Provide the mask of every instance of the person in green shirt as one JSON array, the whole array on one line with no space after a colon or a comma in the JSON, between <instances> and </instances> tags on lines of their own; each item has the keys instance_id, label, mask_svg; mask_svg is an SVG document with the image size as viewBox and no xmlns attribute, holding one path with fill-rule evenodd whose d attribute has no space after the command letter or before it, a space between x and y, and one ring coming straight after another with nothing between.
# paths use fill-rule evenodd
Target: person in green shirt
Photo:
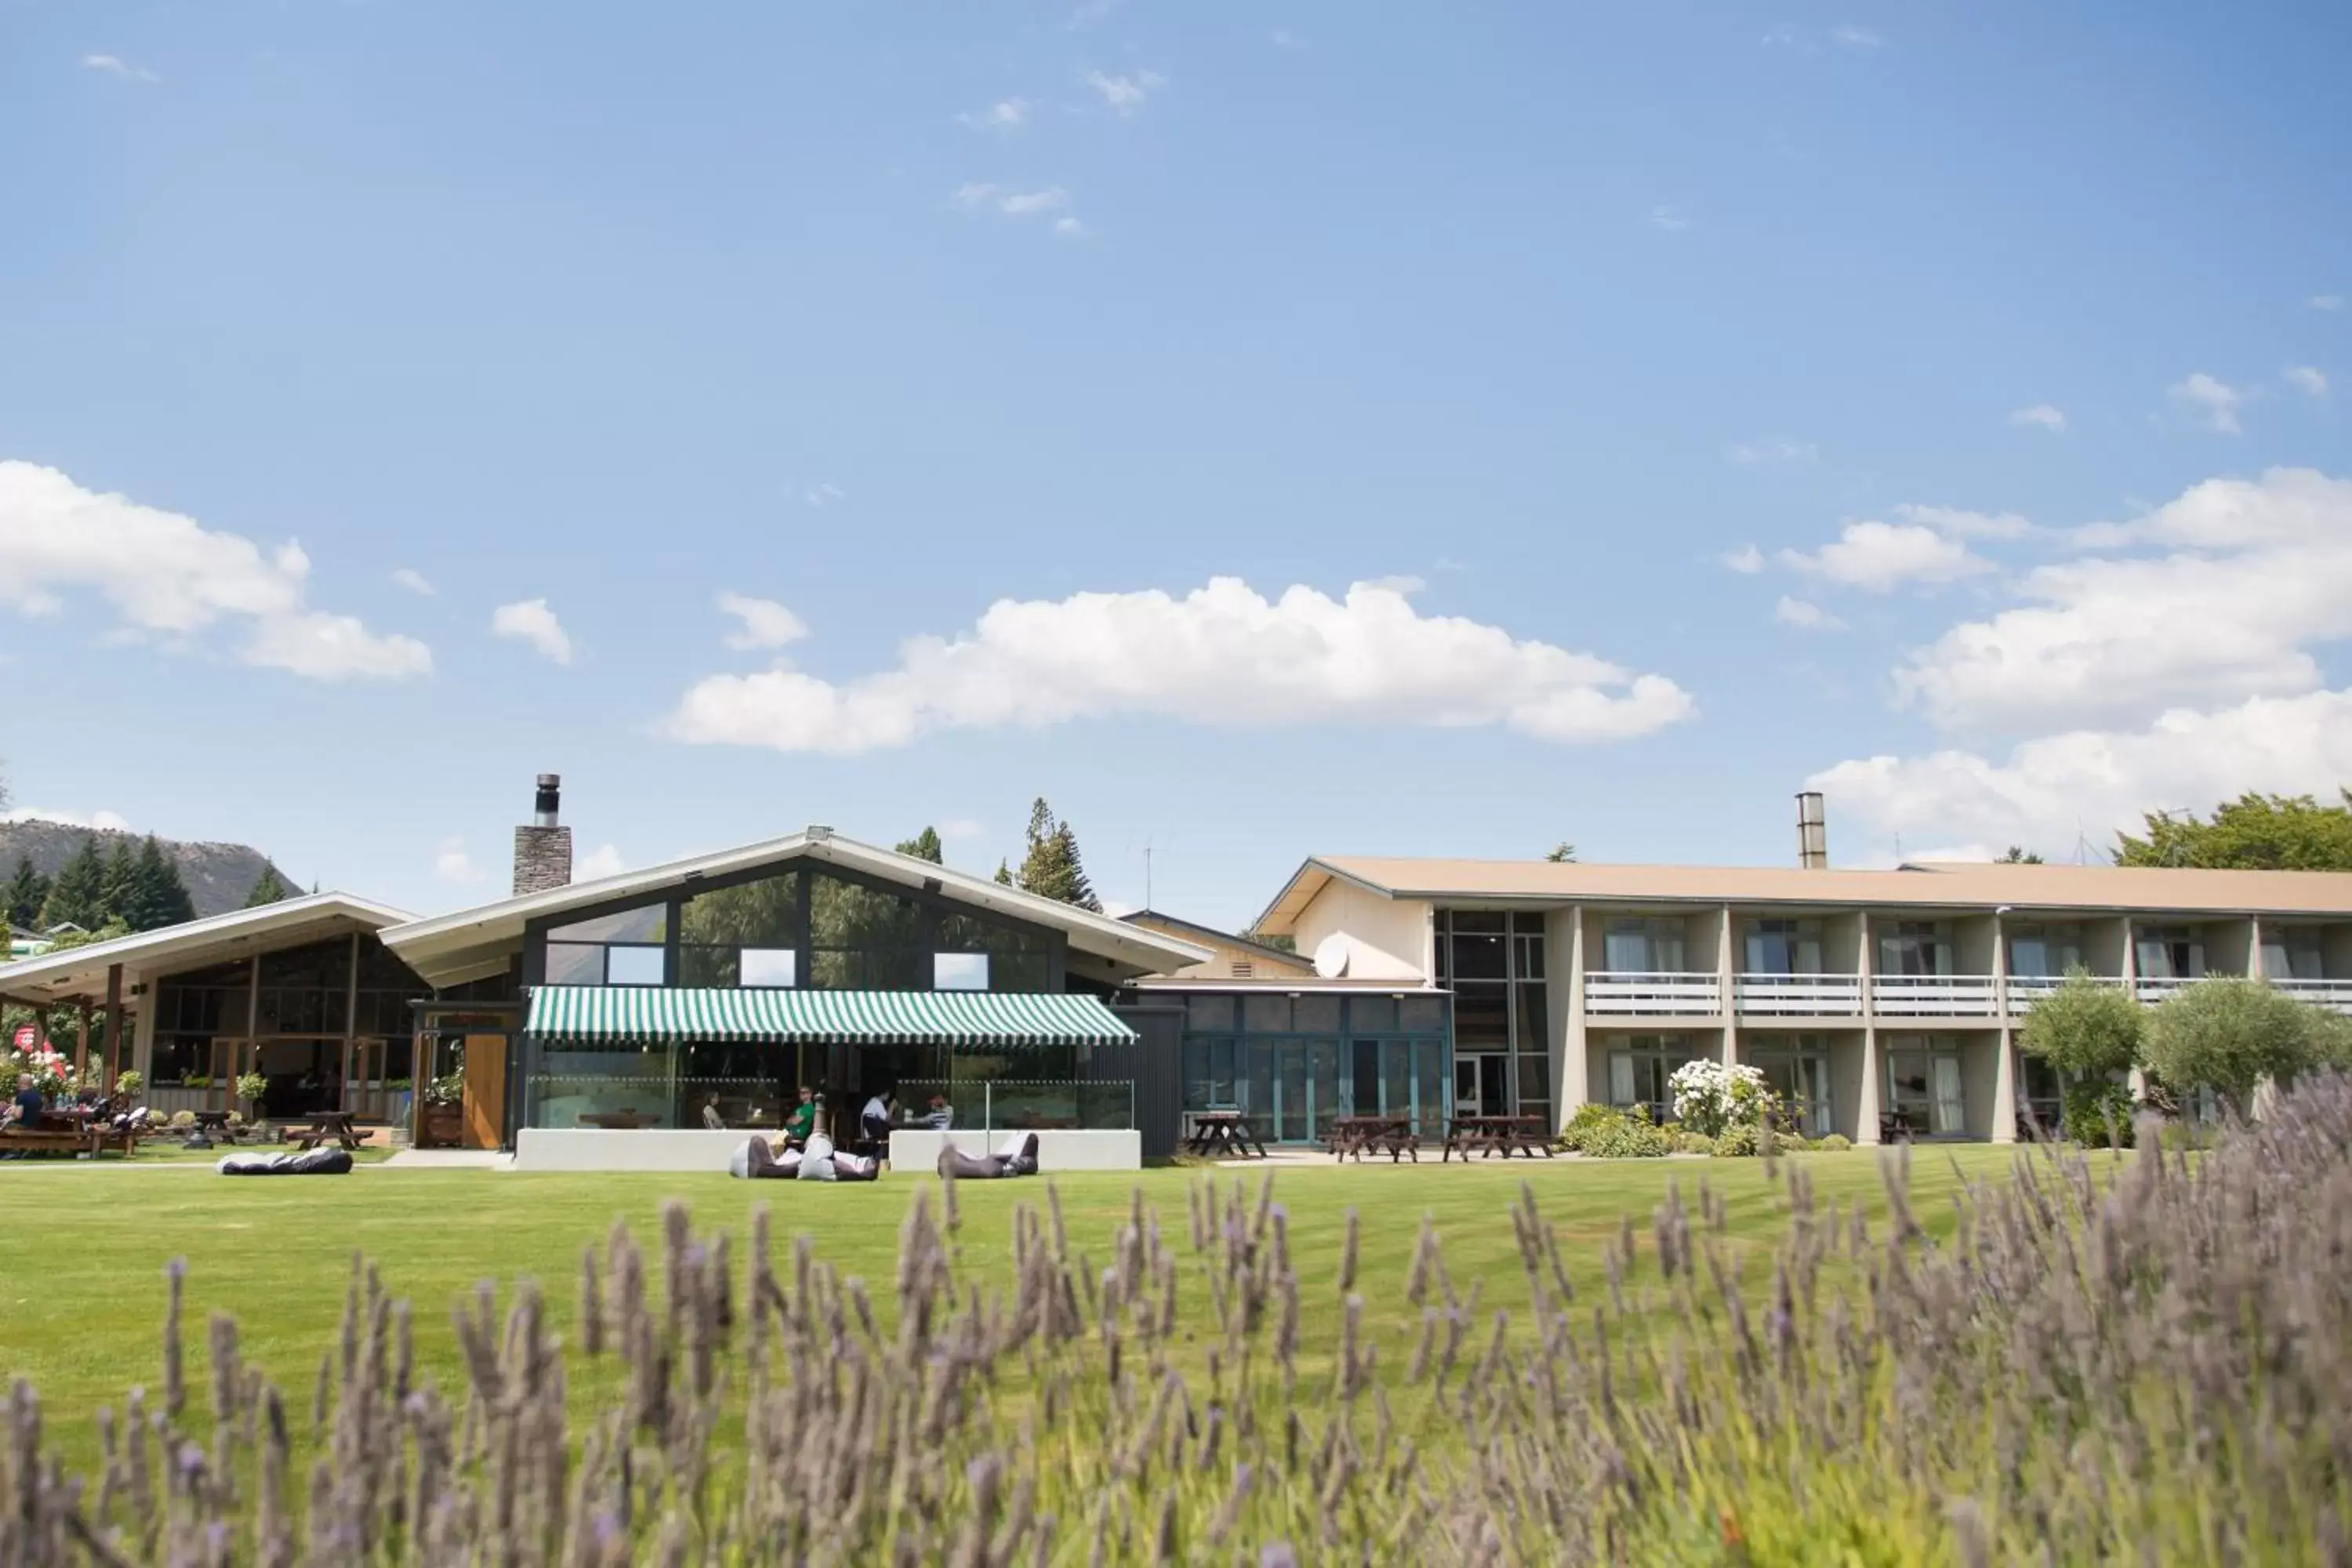
<instances>
[{"instance_id":1,"label":"person in green shirt","mask_svg":"<svg viewBox=\"0 0 2352 1568\"><path fill-rule=\"evenodd\" d=\"M798 1091L798 1102L784 1119L782 1129L788 1146L803 1145L814 1129L818 1108L812 1089L803 1085Z\"/></svg>"}]
</instances>

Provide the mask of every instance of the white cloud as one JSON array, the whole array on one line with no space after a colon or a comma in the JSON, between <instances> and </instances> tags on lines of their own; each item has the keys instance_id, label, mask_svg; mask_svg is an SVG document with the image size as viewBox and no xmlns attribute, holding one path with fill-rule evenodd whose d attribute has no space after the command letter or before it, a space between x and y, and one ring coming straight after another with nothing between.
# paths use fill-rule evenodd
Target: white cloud
<instances>
[{"instance_id":1,"label":"white cloud","mask_svg":"<svg viewBox=\"0 0 2352 1568\"><path fill-rule=\"evenodd\" d=\"M1151 94L1166 84L1166 79L1155 71L1143 70L1132 75L1110 76L1098 69L1088 69L1082 77L1083 82L1097 93L1108 107L1123 115L1133 114L1140 109Z\"/></svg>"},{"instance_id":2,"label":"white cloud","mask_svg":"<svg viewBox=\"0 0 2352 1568\"><path fill-rule=\"evenodd\" d=\"M937 824L937 830L942 839L950 841L980 837L985 831L981 822L968 818L950 818Z\"/></svg>"},{"instance_id":3,"label":"white cloud","mask_svg":"<svg viewBox=\"0 0 2352 1568\"><path fill-rule=\"evenodd\" d=\"M985 110L959 114L960 122L975 129L1000 132L1006 132L1019 128L1028 121L1034 105L1024 99L1015 97L999 100Z\"/></svg>"},{"instance_id":4,"label":"white cloud","mask_svg":"<svg viewBox=\"0 0 2352 1568\"><path fill-rule=\"evenodd\" d=\"M1928 527L1945 534L1963 538L2016 539L2032 532L2032 525L2022 516L2012 513L1992 514L1955 508L1903 503L1892 510L1906 521Z\"/></svg>"},{"instance_id":5,"label":"white cloud","mask_svg":"<svg viewBox=\"0 0 2352 1568\"><path fill-rule=\"evenodd\" d=\"M1846 629L1845 623L1812 603L1784 595L1775 605L1774 618L1779 624L1806 630L1838 631Z\"/></svg>"},{"instance_id":6,"label":"white cloud","mask_svg":"<svg viewBox=\"0 0 2352 1568\"><path fill-rule=\"evenodd\" d=\"M1302 37L1292 30L1285 28L1276 28L1269 35L1269 42L1278 48L1297 50L1307 47Z\"/></svg>"},{"instance_id":7,"label":"white cloud","mask_svg":"<svg viewBox=\"0 0 2352 1568\"><path fill-rule=\"evenodd\" d=\"M490 628L495 636L527 642L545 658L559 665L570 665L572 650L571 639L543 597L501 605L494 611Z\"/></svg>"},{"instance_id":8,"label":"white cloud","mask_svg":"<svg viewBox=\"0 0 2352 1568\"><path fill-rule=\"evenodd\" d=\"M990 209L1009 216L1026 217L1061 211L1068 206L1070 198L1062 187L1051 186L1031 191L1013 191L992 183L978 182L963 184L954 194L955 204L968 210Z\"/></svg>"},{"instance_id":9,"label":"white cloud","mask_svg":"<svg viewBox=\"0 0 2352 1568\"><path fill-rule=\"evenodd\" d=\"M64 606L58 594L77 589L97 592L115 607L125 637L156 637L177 647L226 620L250 627L240 659L320 679L398 679L429 672L432 656L425 644L402 636L377 636L354 618L312 611L304 603L310 560L293 541L268 552L244 536L205 529L190 518L83 489L59 470L20 460L0 460L0 602L34 616L58 614Z\"/></svg>"},{"instance_id":10,"label":"white cloud","mask_svg":"<svg viewBox=\"0 0 2352 1568\"><path fill-rule=\"evenodd\" d=\"M392 580L395 584L422 596L434 596L437 592L436 586L421 574L411 568L403 567L392 573Z\"/></svg>"},{"instance_id":11,"label":"white cloud","mask_svg":"<svg viewBox=\"0 0 2352 1568\"><path fill-rule=\"evenodd\" d=\"M741 620L741 628L725 637L727 647L740 650L771 649L783 647L808 637L808 627L792 610L773 601L727 592L718 595L716 602L720 610Z\"/></svg>"},{"instance_id":12,"label":"white cloud","mask_svg":"<svg viewBox=\"0 0 2352 1568\"><path fill-rule=\"evenodd\" d=\"M434 864L436 876L445 881L456 884L476 884L486 879L487 873L473 862L460 838L452 837L442 841L436 851Z\"/></svg>"},{"instance_id":13,"label":"white cloud","mask_svg":"<svg viewBox=\"0 0 2352 1568\"><path fill-rule=\"evenodd\" d=\"M2207 809L2246 790L2329 795L2352 774L2352 691L2321 690L2287 698L2257 697L2210 710L2182 708L2165 712L2145 730L2077 730L2025 742L1998 760L1957 749L1908 758L1883 755L1841 763L1807 781L1828 795L1832 820L1858 821L1871 836L1974 839L1982 845L2019 843L2037 847L2053 860L2070 857L2079 833L2103 850L2117 828L2138 828L2147 810Z\"/></svg>"},{"instance_id":14,"label":"white cloud","mask_svg":"<svg viewBox=\"0 0 2352 1568\"><path fill-rule=\"evenodd\" d=\"M1401 586L1357 583L1341 600L1300 585L1270 601L1236 578L1217 578L1181 598L1160 591L1079 594L1062 601L997 601L968 634L907 640L896 668L836 684L782 664L758 674L709 676L688 690L667 726L680 741L845 753L907 744L940 729L1045 726L1092 718L1146 716L1229 727L1335 722L1505 727L1553 742L1608 741L1646 733L1690 716L1694 702L1675 682L1460 617L1421 616Z\"/></svg>"},{"instance_id":15,"label":"white cloud","mask_svg":"<svg viewBox=\"0 0 2352 1568\"><path fill-rule=\"evenodd\" d=\"M37 821L86 828L123 832L131 831L129 821L116 812L100 809L86 814L28 806L0 812L0 824L14 824Z\"/></svg>"},{"instance_id":16,"label":"white cloud","mask_svg":"<svg viewBox=\"0 0 2352 1568\"><path fill-rule=\"evenodd\" d=\"M821 482L805 487L803 495L803 502L813 510L824 510L846 498L846 491L834 483Z\"/></svg>"},{"instance_id":17,"label":"white cloud","mask_svg":"<svg viewBox=\"0 0 2352 1568\"><path fill-rule=\"evenodd\" d=\"M1726 449L1726 458L1735 464L1749 467L1794 467L1811 464L1818 459L1818 447L1814 444L1786 441L1773 441L1756 443L1735 443Z\"/></svg>"},{"instance_id":18,"label":"white cloud","mask_svg":"<svg viewBox=\"0 0 2352 1568\"><path fill-rule=\"evenodd\" d=\"M2323 293L2311 296L2306 302L2311 309L2329 312L2341 311L2345 307L2346 301L2343 296L2330 293Z\"/></svg>"},{"instance_id":19,"label":"white cloud","mask_svg":"<svg viewBox=\"0 0 2352 1568\"><path fill-rule=\"evenodd\" d=\"M2241 434L2238 412L2247 395L2203 372L2193 373L2168 389L2168 395L2181 410L2203 427L2217 433Z\"/></svg>"},{"instance_id":20,"label":"white cloud","mask_svg":"<svg viewBox=\"0 0 2352 1568\"><path fill-rule=\"evenodd\" d=\"M1849 24L1834 27L1829 35L1834 42L1850 48L1867 50L1882 47L1885 40L1882 35L1870 28Z\"/></svg>"},{"instance_id":21,"label":"white cloud","mask_svg":"<svg viewBox=\"0 0 2352 1568\"><path fill-rule=\"evenodd\" d=\"M619 875L629 868L614 845L605 843L578 860L573 867L573 881L585 882Z\"/></svg>"},{"instance_id":22,"label":"white cloud","mask_svg":"<svg viewBox=\"0 0 2352 1568\"><path fill-rule=\"evenodd\" d=\"M1691 227L1691 219L1685 209L1673 204L1658 204L1650 210L1649 220L1655 227L1670 232L1679 232Z\"/></svg>"},{"instance_id":23,"label":"white cloud","mask_svg":"<svg viewBox=\"0 0 2352 1568\"><path fill-rule=\"evenodd\" d=\"M89 53L82 56L79 62L82 68L147 83L158 83L162 79L158 74L148 68L108 53Z\"/></svg>"},{"instance_id":24,"label":"white cloud","mask_svg":"<svg viewBox=\"0 0 2352 1568\"><path fill-rule=\"evenodd\" d=\"M2039 404L2012 411L2008 419L2012 426L2038 427L2054 434L2064 434L2068 427L2068 421L2063 411L2049 404Z\"/></svg>"},{"instance_id":25,"label":"white cloud","mask_svg":"<svg viewBox=\"0 0 2352 1568\"><path fill-rule=\"evenodd\" d=\"M1722 564L1732 572L1745 575L1753 575L1761 572L1766 564L1764 554L1751 542L1727 552L1719 558Z\"/></svg>"},{"instance_id":26,"label":"white cloud","mask_svg":"<svg viewBox=\"0 0 2352 1568\"><path fill-rule=\"evenodd\" d=\"M1838 539L1811 554L1784 549L1779 558L1790 567L1840 584L1883 594L1909 584L1939 584L1992 571L1994 563L1972 552L1960 540L1921 522L1891 523L1874 519L1847 522Z\"/></svg>"},{"instance_id":27,"label":"white cloud","mask_svg":"<svg viewBox=\"0 0 2352 1568\"><path fill-rule=\"evenodd\" d=\"M2137 521L2076 531L2075 542L2109 552L2038 566L2017 583L2019 604L1987 619L1957 625L1932 644L1914 650L1894 676L1897 697L1946 727L1990 729L2140 721L2168 707L2207 708L2260 696L2295 695L2318 689L2323 675L2307 645L2352 636L2352 483L2306 469L2272 469L2258 479L2206 480ZM2158 546L2162 554L2130 553L2137 546Z\"/></svg>"},{"instance_id":28,"label":"white cloud","mask_svg":"<svg viewBox=\"0 0 2352 1568\"><path fill-rule=\"evenodd\" d=\"M2296 390L2313 397L2325 396L2328 389L2328 379L2318 368L2308 366L2294 366L2283 373L2284 380Z\"/></svg>"},{"instance_id":29,"label":"white cloud","mask_svg":"<svg viewBox=\"0 0 2352 1568\"><path fill-rule=\"evenodd\" d=\"M1057 218L1054 226L1055 234L1068 237L1082 237L1087 231L1083 223L1073 216Z\"/></svg>"},{"instance_id":30,"label":"white cloud","mask_svg":"<svg viewBox=\"0 0 2352 1568\"><path fill-rule=\"evenodd\" d=\"M1124 4L1124 0L1083 0L1074 10L1068 26L1074 30L1085 28L1106 18Z\"/></svg>"}]
</instances>

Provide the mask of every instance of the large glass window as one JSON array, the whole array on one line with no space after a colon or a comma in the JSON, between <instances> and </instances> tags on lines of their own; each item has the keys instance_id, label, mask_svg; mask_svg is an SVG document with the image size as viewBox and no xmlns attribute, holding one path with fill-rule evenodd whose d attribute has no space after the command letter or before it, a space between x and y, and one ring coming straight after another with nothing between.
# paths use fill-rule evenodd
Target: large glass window
<instances>
[{"instance_id":1,"label":"large glass window","mask_svg":"<svg viewBox=\"0 0 2352 1568\"><path fill-rule=\"evenodd\" d=\"M1611 973L1686 973L1689 969L1684 921L1671 918L1619 918L1609 921L1603 941L1605 968Z\"/></svg>"},{"instance_id":2,"label":"large glass window","mask_svg":"<svg viewBox=\"0 0 2352 1568\"><path fill-rule=\"evenodd\" d=\"M987 989L998 992L1033 993L1048 991L1052 984L1053 934L1039 929L1011 925L973 915L943 912L939 919L935 942L939 952L985 955L987 965Z\"/></svg>"},{"instance_id":3,"label":"large glass window","mask_svg":"<svg viewBox=\"0 0 2352 1568\"><path fill-rule=\"evenodd\" d=\"M1817 920L1771 919L1749 921L1745 936L1744 970L1748 973L1772 975L1819 974L1824 973L1823 923Z\"/></svg>"},{"instance_id":4,"label":"large glass window","mask_svg":"<svg viewBox=\"0 0 2352 1568\"><path fill-rule=\"evenodd\" d=\"M1806 1137L1823 1137L1834 1130L1831 1089L1829 1052L1826 1038L1819 1035L1757 1036L1741 1047L1782 1103L1786 1129Z\"/></svg>"},{"instance_id":5,"label":"large glass window","mask_svg":"<svg viewBox=\"0 0 2352 1568\"><path fill-rule=\"evenodd\" d=\"M546 934L544 966L547 984L661 985L666 980L666 946L670 923L667 901L648 904L552 928Z\"/></svg>"},{"instance_id":6,"label":"large glass window","mask_svg":"<svg viewBox=\"0 0 2352 1568\"><path fill-rule=\"evenodd\" d=\"M690 896L682 902L680 918L679 984L691 987L790 987L797 983L797 950L800 939L800 873L790 871Z\"/></svg>"},{"instance_id":7,"label":"large glass window","mask_svg":"<svg viewBox=\"0 0 2352 1568\"><path fill-rule=\"evenodd\" d=\"M2271 979L2315 980L2325 978L2322 933L2317 927L2264 926L2263 932L2262 952L2263 974Z\"/></svg>"},{"instance_id":8,"label":"large glass window","mask_svg":"<svg viewBox=\"0 0 2352 1568\"><path fill-rule=\"evenodd\" d=\"M2008 929L2009 973L2017 978L2058 978L2084 964L2084 933L2079 924L2055 923L2052 924L2018 924Z\"/></svg>"},{"instance_id":9,"label":"large glass window","mask_svg":"<svg viewBox=\"0 0 2352 1568\"><path fill-rule=\"evenodd\" d=\"M1878 975L1892 977L1949 976L1954 971L1949 923L1939 921L1897 921L1881 926L1878 935Z\"/></svg>"},{"instance_id":10,"label":"large glass window","mask_svg":"<svg viewBox=\"0 0 2352 1568\"><path fill-rule=\"evenodd\" d=\"M877 889L821 872L810 872L810 921L813 971L807 983L821 989L908 990L927 988L930 978L928 951L922 939L920 908L913 898Z\"/></svg>"},{"instance_id":11,"label":"large glass window","mask_svg":"<svg viewBox=\"0 0 2352 1568\"><path fill-rule=\"evenodd\" d=\"M963 953L941 952L933 954L933 989L942 991L954 990L984 991L989 989L989 955L985 953Z\"/></svg>"},{"instance_id":12,"label":"large glass window","mask_svg":"<svg viewBox=\"0 0 2352 1568\"><path fill-rule=\"evenodd\" d=\"M2152 926L2140 928L2135 940L2137 975L2144 979L2199 979L2205 974L2205 956L2200 930L2187 926Z\"/></svg>"},{"instance_id":13,"label":"large glass window","mask_svg":"<svg viewBox=\"0 0 2352 1568\"><path fill-rule=\"evenodd\" d=\"M1609 1052L1609 1102L1622 1109L1646 1108L1653 1120L1662 1123L1673 1118L1672 1073L1700 1055L1689 1037L1678 1035L1627 1036Z\"/></svg>"},{"instance_id":14,"label":"large glass window","mask_svg":"<svg viewBox=\"0 0 2352 1568\"><path fill-rule=\"evenodd\" d=\"M1955 1136L1965 1132L1966 1107L1960 1057L1956 1038L1947 1036L1889 1036L1885 1053L1886 1106L1899 1131L1909 1135Z\"/></svg>"},{"instance_id":15,"label":"large glass window","mask_svg":"<svg viewBox=\"0 0 2352 1568\"><path fill-rule=\"evenodd\" d=\"M1181 1067L1186 1111L1241 1110L1262 1138L1293 1142L1323 1137L1339 1115L1395 1115L1412 1118L1423 1137L1440 1133L1446 1112L1447 1053L1445 998L1307 991L1189 994Z\"/></svg>"}]
</instances>

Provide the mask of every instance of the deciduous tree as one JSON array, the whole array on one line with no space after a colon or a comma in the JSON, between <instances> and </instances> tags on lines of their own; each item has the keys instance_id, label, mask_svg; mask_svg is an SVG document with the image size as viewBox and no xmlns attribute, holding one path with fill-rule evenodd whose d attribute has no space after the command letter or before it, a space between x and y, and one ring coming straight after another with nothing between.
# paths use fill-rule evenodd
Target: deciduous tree
<instances>
[{"instance_id":1,"label":"deciduous tree","mask_svg":"<svg viewBox=\"0 0 2352 1568\"><path fill-rule=\"evenodd\" d=\"M2148 1025L2145 1051L2147 1067L2167 1085L2175 1089L2209 1089L2240 1117L2251 1113L2255 1088L2266 1079L2284 1083L2312 1065L2319 1044L2311 1008L2254 980L2218 977L2186 987L2156 1008Z\"/></svg>"},{"instance_id":2,"label":"deciduous tree","mask_svg":"<svg viewBox=\"0 0 2352 1568\"><path fill-rule=\"evenodd\" d=\"M2037 997L2027 1012L2018 1037L2021 1048L2046 1060L2063 1073L2086 1079L2126 1070L2138 1063L2144 1040L2145 1016L2142 1007L2119 987L2101 984L2078 968L2058 988Z\"/></svg>"},{"instance_id":3,"label":"deciduous tree","mask_svg":"<svg viewBox=\"0 0 2352 1568\"><path fill-rule=\"evenodd\" d=\"M2147 814L2145 837L2119 835L2115 862L2123 866L2263 869L2352 870L2352 791L2340 791L2342 804L2322 805L2311 795L2288 796L2252 793L2217 806L2210 820L2200 820L2193 812Z\"/></svg>"}]
</instances>

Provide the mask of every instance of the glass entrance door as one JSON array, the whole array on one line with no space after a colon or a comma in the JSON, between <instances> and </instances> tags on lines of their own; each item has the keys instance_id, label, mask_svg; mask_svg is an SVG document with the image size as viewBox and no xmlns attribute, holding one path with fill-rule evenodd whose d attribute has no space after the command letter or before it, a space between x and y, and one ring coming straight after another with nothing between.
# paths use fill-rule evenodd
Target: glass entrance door
<instances>
[{"instance_id":1,"label":"glass entrance door","mask_svg":"<svg viewBox=\"0 0 2352 1568\"><path fill-rule=\"evenodd\" d=\"M1507 1057L1502 1054L1469 1053L1456 1055L1454 1065L1454 1114L1458 1117L1507 1114L1509 1107L1507 1077Z\"/></svg>"},{"instance_id":2,"label":"glass entrance door","mask_svg":"<svg viewBox=\"0 0 2352 1568\"><path fill-rule=\"evenodd\" d=\"M1959 1056L1954 1051L1922 1049L1897 1049L1887 1052L1887 1106L1913 1134L1959 1135L1966 1131L1965 1100Z\"/></svg>"}]
</instances>

